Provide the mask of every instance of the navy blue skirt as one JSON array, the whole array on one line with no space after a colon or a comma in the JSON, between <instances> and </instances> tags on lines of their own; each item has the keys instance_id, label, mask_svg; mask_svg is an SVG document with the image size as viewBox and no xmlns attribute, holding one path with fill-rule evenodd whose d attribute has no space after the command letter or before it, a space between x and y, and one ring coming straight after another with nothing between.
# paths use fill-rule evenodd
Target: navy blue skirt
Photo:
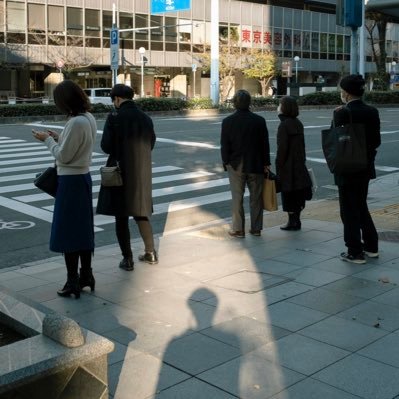
<instances>
[{"instance_id":1,"label":"navy blue skirt","mask_svg":"<svg viewBox=\"0 0 399 399\"><path fill-rule=\"evenodd\" d=\"M58 186L56 195L50 241L50 250L56 252L73 252L83 250L94 250L94 225L92 199L92 182L90 173L83 175L66 175L58 176Z\"/></svg>"}]
</instances>

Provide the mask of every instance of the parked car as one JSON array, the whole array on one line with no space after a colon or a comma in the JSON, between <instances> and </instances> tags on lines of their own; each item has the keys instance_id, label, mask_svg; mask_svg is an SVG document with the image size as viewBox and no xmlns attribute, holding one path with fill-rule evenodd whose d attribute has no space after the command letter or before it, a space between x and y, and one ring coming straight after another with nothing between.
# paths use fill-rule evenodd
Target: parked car
<instances>
[{"instance_id":1,"label":"parked car","mask_svg":"<svg viewBox=\"0 0 399 399\"><path fill-rule=\"evenodd\" d=\"M84 89L84 91L87 95L88 96L91 103L94 104L99 103L108 105L112 105L112 101L110 97L111 88L87 88L89 89Z\"/></svg>"}]
</instances>

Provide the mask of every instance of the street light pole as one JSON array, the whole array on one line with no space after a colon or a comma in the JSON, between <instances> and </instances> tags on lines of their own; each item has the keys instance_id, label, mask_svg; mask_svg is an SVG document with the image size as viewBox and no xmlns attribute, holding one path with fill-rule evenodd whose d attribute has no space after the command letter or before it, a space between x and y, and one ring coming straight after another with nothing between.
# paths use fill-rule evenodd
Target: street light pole
<instances>
[{"instance_id":1,"label":"street light pole","mask_svg":"<svg viewBox=\"0 0 399 399\"><path fill-rule=\"evenodd\" d=\"M298 83L298 64L300 60L300 57L299 56L295 56L294 58L295 64L295 71L296 79L296 83Z\"/></svg>"},{"instance_id":2,"label":"street light pole","mask_svg":"<svg viewBox=\"0 0 399 399\"><path fill-rule=\"evenodd\" d=\"M143 47L140 47L138 51L139 51L141 60L141 98L145 97L144 96L144 57L145 59L144 55L146 51L147 50Z\"/></svg>"}]
</instances>

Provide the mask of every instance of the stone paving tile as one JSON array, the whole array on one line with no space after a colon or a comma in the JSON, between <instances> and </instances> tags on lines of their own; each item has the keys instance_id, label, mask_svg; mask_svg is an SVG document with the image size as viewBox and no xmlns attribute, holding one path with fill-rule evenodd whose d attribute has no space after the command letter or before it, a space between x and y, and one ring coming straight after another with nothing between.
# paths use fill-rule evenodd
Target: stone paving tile
<instances>
[{"instance_id":1,"label":"stone paving tile","mask_svg":"<svg viewBox=\"0 0 399 399\"><path fill-rule=\"evenodd\" d=\"M333 291L338 292L345 292L345 294L360 297L365 299L369 299L388 291L395 287L391 284L385 284L381 282L376 282L364 279L357 278L353 277L346 277L342 279L329 284L323 287L324 289Z\"/></svg>"},{"instance_id":2,"label":"stone paving tile","mask_svg":"<svg viewBox=\"0 0 399 399\"><path fill-rule=\"evenodd\" d=\"M362 349L357 354L362 355L382 363L388 364L399 369L399 333L398 331L387 335L375 342Z\"/></svg>"},{"instance_id":3,"label":"stone paving tile","mask_svg":"<svg viewBox=\"0 0 399 399\"><path fill-rule=\"evenodd\" d=\"M315 269L308 267L310 268L305 268L291 272L286 274L286 278L287 277L293 278L297 282L313 286L318 287L325 285L345 277L344 275L327 271Z\"/></svg>"},{"instance_id":4,"label":"stone paving tile","mask_svg":"<svg viewBox=\"0 0 399 399\"><path fill-rule=\"evenodd\" d=\"M300 305L323 312L331 314L334 314L354 306L364 301L364 299L362 298L349 295L343 292L329 291L323 288L317 288L313 290L288 299L288 301Z\"/></svg>"},{"instance_id":5,"label":"stone paving tile","mask_svg":"<svg viewBox=\"0 0 399 399\"><path fill-rule=\"evenodd\" d=\"M342 261L339 257L335 257L309 266L316 269L328 271L344 275L352 275L372 268L375 266L368 264L359 266L351 263Z\"/></svg>"},{"instance_id":6,"label":"stone paving tile","mask_svg":"<svg viewBox=\"0 0 399 399\"><path fill-rule=\"evenodd\" d=\"M305 266L307 267L331 258L330 256L316 254L309 251L297 250L293 250L288 253L278 256L274 257L273 260L284 262L292 264L299 266Z\"/></svg>"},{"instance_id":7,"label":"stone paving tile","mask_svg":"<svg viewBox=\"0 0 399 399\"><path fill-rule=\"evenodd\" d=\"M245 317L239 317L229 321L215 325L209 328L200 331L200 333L233 346L237 345L237 343L241 353L247 353L269 342L277 340L291 333L287 330L268 324L243 316Z\"/></svg>"},{"instance_id":8,"label":"stone paving tile","mask_svg":"<svg viewBox=\"0 0 399 399\"><path fill-rule=\"evenodd\" d=\"M57 267L59 268L55 268L38 272L29 275L32 277L44 280L46 282L56 282L62 284L62 287L65 283L67 278L67 272L65 267Z\"/></svg>"},{"instance_id":9,"label":"stone paving tile","mask_svg":"<svg viewBox=\"0 0 399 399\"><path fill-rule=\"evenodd\" d=\"M321 231L317 229L312 230L303 232L299 235L295 241L294 247L297 248L304 247L309 247L309 245L314 245L321 244L325 242L328 242L337 238L341 236L341 234L336 232Z\"/></svg>"},{"instance_id":10,"label":"stone paving tile","mask_svg":"<svg viewBox=\"0 0 399 399\"><path fill-rule=\"evenodd\" d=\"M229 333L225 332L225 335L231 335L224 337L219 336L220 340L211 338L199 333L195 333L176 338L169 343L166 349L155 349L150 353L157 357L167 364L194 376L220 365L236 357L240 356L239 343L239 338L233 336ZM224 342L234 342L234 345L224 344Z\"/></svg>"},{"instance_id":11,"label":"stone paving tile","mask_svg":"<svg viewBox=\"0 0 399 399\"><path fill-rule=\"evenodd\" d=\"M108 366L110 366L116 363L118 363L125 360L126 359L143 354L142 352L134 349L129 346L131 345L124 345L119 343L115 341L113 341L114 345L114 351L108 354Z\"/></svg>"},{"instance_id":12,"label":"stone paving tile","mask_svg":"<svg viewBox=\"0 0 399 399\"><path fill-rule=\"evenodd\" d=\"M266 312L259 311L249 314L248 317L262 322L271 324L294 332L319 321L329 316L329 314L325 313L292 303L286 301L276 303L269 306Z\"/></svg>"},{"instance_id":13,"label":"stone paving tile","mask_svg":"<svg viewBox=\"0 0 399 399\"><path fill-rule=\"evenodd\" d=\"M279 393L271 398L269 399L359 399L359 397L335 388L331 386L311 378L307 378L305 379Z\"/></svg>"},{"instance_id":14,"label":"stone paving tile","mask_svg":"<svg viewBox=\"0 0 399 399\"><path fill-rule=\"evenodd\" d=\"M72 297L71 298L59 297L43 302L42 304L55 311L65 315L69 317L74 316L91 311L94 311L98 309L103 309L107 306L111 305L111 303L104 300L104 299L96 297L87 293L81 294L79 301Z\"/></svg>"},{"instance_id":15,"label":"stone paving tile","mask_svg":"<svg viewBox=\"0 0 399 399\"><path fill-rule=\"evenodd\" d=\"M387 292L373 298L372 299L373 302L376 302L393 306L399 307L399 288L395 288Z\"/></svg>"},{"instance_id":16,"label":"stone paving tile","mask_svg":"<svg viewBox=\"0 0 399 399\"><path fill-rule=\"evenodd\" d=\"M380 266L371 268L365 271L360 272L353 275L353 277L365 279L376 282L388 282L392 284L399 285L399 269L396 270L388 267L384 267L385 265Z\"/></svg>"},{"instance_id":17,"label":"stone paving tile","mask_svg":"<svg viewBox=\"0 0 399 399\"><path fill-rule=\"evenodd\" d=\"M365 399L391 399L395 397L399 394L399 369L393 367L356 354L353 354L348 357L330 366L314 375L312 377L335 387L351 393Z\"/></svg>"},{"instance_id":18,"label":"stone paving tile","mask_svg":"<svg viewBox=\"0 0 399 399\"><path fill-rule=\"evenodd\" d=\"M303 374L310 375L347 356L350 352L300 335L296 333L295 332L274 342L269 343L251 352L250 355L256 356L260 355L272 362Z\"/></svg>"},{"instance_id":19,"label":"stone paving tile","mask_svg":"<svg viewBox=\"0 0 399 399\"><path fill-rule=\"evenodd\" d=\"M165 390L154 396L148 399L233 399L237 397L230 394L204 382L194 377L184 381Z\"/></svg>"},{"instance_id":20,"label":"stone paving tile","mask_svg":"<svg viewBox=\"0 0 399 399\"><path fill-rule=\"evenodd\" d=\"M35 287L36 287L48 284L48 281L44 281L41 279L22 274L15 278L12 278L2 281L0 276L1 285L8 289L12 290L13 291L18 292Z\"/></svg>"},{"instance_id":21,"label":"stone paving tile","mask_svg":"<svg viewBox=\"0 0 399 399\"><path fill-rule=\"evenodd\" d=\"M297 333L349 351L354 352L364 347L386 335L386 332L375 328L362 325L351 320L345 320L338 317L332 316L303 329Z\"/></svg>"},{"instance_id":22,"label":"stone paving tile","mask_svg":"<svg viewBox=\"0 0 399 399\"><path fill-rule=\"evenodd\" d=\"M387 331L394 331L399 329L399 313L397 307L392 307L392 306L372 301L366 301L347 310L337 314L337 316L347 319L352 319L359 323L362 323L372 327L378 323L378 327Z\"/></svg>"},{"instance_id":23,"label":"stone paving tile","mask_svg":"<svg viewBox=\"0 0 399 399\"><path fill-rule=\"evenodd\" d=\"M314 287L296 282L287 282L287 283L276 286L265 290L266 296L271 299L277 300L281 300L289 298L310 290Z\"/></svg>"},{"instance_id":24,"label":"stone paving tile","mask_svg":"<svg viewBox=\"0 0 399 399\"><path fill-rule=\"evenodd\" d=\"M264 259L264 260L257 262L256 265L257 270L261 272L279 275L284 275L286 274L303 268L302 266L298 266L290 264L284 262L280 262L272 259Z\"/></svg>"},{"instance_id":25,"label":"stone paving tile","mask_svg":"<svg viewBox=\"0 0 399 399\"><path fill-rule=\"evenodd\" d=\"M54 299L59 298L57 291L64 286L57 283L49 283L44 285L39 286L20 291L20 295L21 294L35 301L40 303Z\"/></svg>"},{"instance_id":26,"label":"stone paving tile","mask_svg":"<svg viewBox=\"0 0 399 399\"><path fill-rule=\"evenodd\" d=\"M255 356L251 353L232 360L220 366L214 368L197 376L200 379L210 384L218 387L240 398L251 399L263 399L268 398L288 387L305 378L305 376L301 374L289 369L268 361L263 355Z\"/></svg>"},{"instance_id":27,"label":"stone paving tile","mask_svg":"<svg viewBox=\"0 0 399 399\"><path fill-rule=\"evenodd\" d=\"M111 365L108 370L109 382L109 389L111 394L116 399L145 399L159 391L165 389L189 378L187 374L165 364L155 357L148 354L142 354Z\"/></svg>"}]
</instances>

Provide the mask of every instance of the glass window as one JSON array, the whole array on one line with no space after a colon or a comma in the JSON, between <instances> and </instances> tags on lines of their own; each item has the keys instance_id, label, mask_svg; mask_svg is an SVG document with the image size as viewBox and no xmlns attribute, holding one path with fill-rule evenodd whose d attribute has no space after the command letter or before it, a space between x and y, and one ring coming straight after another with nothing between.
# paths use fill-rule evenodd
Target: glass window
<instances>
[{"instance_id":1,"label":"glass window","mask_svg":"<svg viewBox=\"0 0 399 399\"><path fill-rule=\"evenodd\" d=\"M10 32L25 32L26 26L25 3L7 2L7 30Z\"/></svg>"},{"instance_id":2,"label":"glass window","mask_svg":"<svg viewBox=\"0 0 399 399\"><path fill-rule=\"evenodd\" d=\"M278 27L282 27L283 25L283 8L279 7L273 7L273 26Z\"/></svg>"},{"instance_id":3,"label":"glass window","mask_svg":"<svg viewBox=\"0 0 399 399\"><path fill-rule=\"evenodd\" d=\"M293 24L294 29L299 29L299 31L302 27L302 11L294 10L293 9L294 26Z\"/></svg>"},{"instance_id":4,"label":"glass window","mask_svg":"<svg viewBox=\"0 0 399 399\"><path fill-rule=\"evenodd\" d=\"M312 52L319 52L319 33L317 32L312 32L312 37L311 48Z\"/></svg>"},{"instance_id":5,"label":"glass window","mask_svg":"<svg viewBox=\"0 0 399 399\"><path fill-rule=\"evenodd\" d=\"M198 44L204 44L205 42L205 24L200 22L201 21L193 21L193 43Z\"/></svg>"},{"instance_id":6,"label":"glass window","mask_svg":"<svg viewBox=\"0 0 399 399\"><path fill-rule=\"evenodd\" d=\"M86 36L97 37L101 36L100 35L100 13L98 10L86 9L85 12L85 32Z\"/></svg>"},{"instance_id":7,"label":"glass window","mask_svg":"<svg viewBox=\"0 0 399 399\"><path fill-rule=\"evenodd\" d=\"M48 6L48 30L54 32L64 32L65 30L64 13L64 9L63 7L55 6Z\"/></svg>"},{"instance_id":8,"label":"glass window","mask_svg":"<svg viewBox=\"0 0 399 399\"><path fill-rule=\"evenodd\" d=\"M288 8L284 8L284 24L283 26L288 28L289 27L291 28L293 24L293 22L292 9Z\"/></svg>"},{"instance_id":9,"label":"glass window","mask_svg":"<svg viewBox=\"0 0 399 399\"><path fill-rule=\"evenodd\" d=\"M327 45L328 35L325 33L321 33L320 36L320 52L327 52Z\"/></svg>"},{"instance_id":10,"label":"glass window","mask_svg":"<svg viewBox=\"0 0 399 399\"><path fill-rule=\"evenodd\" d=\"M165 17L165 41L168 42L177 42L177 33L176 18L170 17ZM172 50L166 50L169 51L174 51Z\"/></svg>"},{"instance_id":11,"label":"glass window","mask_svg":"<svg viewBox=\"0 0 399 399\"><path fill-rule=\"evenodd\" d=\"M81 36L83 32L83 16L82 9L68 7L67 10L67 33L71 35L77 35Z\"/></svg>"},{"instance_id":12,"label":"glass window","mask_svg":"<svg viewBox=\"0 0 399 399\"><path fill-rule=\"evenodd\" d=\"M110 11L104 11L103 14L102 18L103 22L103 47L108 48L110 47L110 33L112 26L112 12Z\"/></svg>"},{"instance_id":13,"label":"glass window","mask_svg":"<svg viewBox=\"0 0 399 399\"><path fill-rule=\"evenodd\" d=\"M46 27L45 26L45 12L44 5L34 4L28 4L28 25L29 31L45 31Z\"/></svg>"},{"instance_id":14,"label":"glass window","mask_svg":"<svg viewBox=\"0 0 399 399\"><path fill-rule=\"evenodd\" d=\"M150 30L151 41L163 41L164 28L163 25L164 25L162 16L155 16L151 15L150 18L150 26L155 28Z\"/></svg>"},{"instance_id":15,"label":"glass window","mask_svg":"<svg viewBox=\"0 0 399 399\"><path fill-rule=\"evenodd\" d=\"M132 14L126 13L121 13L123 12L119 13L119 28L122 29L132 29L133 27L133 18ZM120 32L120 37L124 39L133 39L133 32L131 31L129 32Z\"/></svg>"},{"instance_id":16,"label":"glass window","mask_svg":"<svg viewBox=\"0 0 399 399\"><path fill-rule=\"evenodd\" d=\"M329 34L328 37L328 52L331 54L335 54L336 50L336 35L334 34Z\"/></svg>"},{"instance_id":17,"label":"glass window","mask_svg":"<svg viewBox=\"0 0 399 399\"><path fill-rule=\"evenodd\" d=\"M302 39L301 32L299 31L294 31L293 34L293 47L297 52L301 50L303 46L302 45Z\"/></svg>"},{"instance_id":18,"label":"glass window","mask_svg":"<svg viewBox=\"0 0 399 399\"><path fill-rule=\"evenodd\" d=\"M191 34L192 26L191 21L183 19L179 19L178 21L179 27L178 25L179 38L179 42L182 43L191 43Z\"/></svg>"},{"instance_id":19,"label":"glass window","mask_svg":"<svg viewBox=\"0 0 399 399\"><path fill-rule=\"evenodd\" d=\"M135 14L135 28L144 28L149 26L148 17L148 15L142 14ZM148 40L148 30L142 30L144 31L139 31L135 32L135 38L137 42L137 40L144 41ZM147 43L144 47L148 50L148 43ZM137 44L136 47L137 49Z\"/></svg>"},{"instance_id":20,"label":"glass window","mask_svg":"<svg viewBox=\"0 0 399 399\"><path fill-rule=\"evenodd\" d=\"M303 51L310 51L311 36L310 32L303 32L302 37L302 47Z\"/></svg>"},{"instance_id":21,"label":"glass window","mask_svg":"<svg viewBox=\"0 0 399 399\"><path fill-rule=\"evenodd\" d=\"M318 13L312 13L312 30L317 31L321 30L320 29L320 14Z\"/></svg>"},{"instance_id":22,"label":"glass window","mask_svg":"<svg viewBox=\"0 0 399 399\"><path fill-rule=\"evenodd\" d=\"M292 48L292 31L290 30L285 29L284 32L284 49L287 50L291 50Z\"/></svg>"},{"instance_id":23,"label":"glass window","mask_svg":"<svg viewBox=\"0 0 399 399\"><path fill-rule=\"evenodd\" d=\"M349 36L344 36L344 53L349 54L350 54L351 44L351 37Z\"/></svg>"},{"instance_id":24,"label":"glass window","mask_svg":"<svg viewBox=\"0 0 399 399\"><path fill-rule=\"evenodd\" d=\"M344 43L343 36L341 35L337 35L337 45L336 43L337 49L337 53L341 53L342 54L344 50Z\"/></svg>"},{"instance_id":25,"label":"glass window","mask_svg":"<svg viewBox=\"0 0 399 399\"><path fill-rule=\"evenodd\" d=\"M277 28L275 28L273 32L273 48L276 49L280 49L282 48L283 38L282 30Z\"/></svg>"}]
</instances>

